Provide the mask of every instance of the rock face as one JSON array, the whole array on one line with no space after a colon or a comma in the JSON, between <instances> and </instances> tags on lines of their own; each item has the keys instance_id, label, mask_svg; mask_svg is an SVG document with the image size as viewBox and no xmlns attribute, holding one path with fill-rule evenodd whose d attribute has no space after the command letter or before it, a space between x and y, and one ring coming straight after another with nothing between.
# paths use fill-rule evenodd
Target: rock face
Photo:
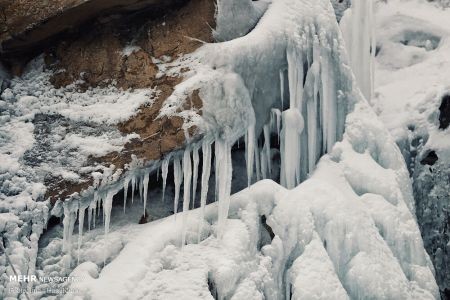
<instances>
[{"instance_id":1,"label":"rock face","mask_svg":"<svg viewBox=\"0 0 450 300\"><path fill-rule=\"evenodd\" d=\"M3 48L2 58L5 58L15 66L13 73L20 74L20 67L25 61L21 55L28 49L40 49L44 44L46 47L44 55L47 68L53 70L53 75L50 80L56 89L73 83L81 91L94 87L106 87L112 84L124 89L151 88L158 90L158 96L150 106L143 106L135 117L117 125L119 131L125 135L131 133L138 133L141 138L129 140L121 153L113 152L101 157L93 157L84 162L85 166L107 166L114 165L116 169L125 169L127 164L131 162L133 156L144 161L159 160L164 154L180 148L186 143L187 134L183 128L184 120L179 117L169 117L157 118L163 103L172 93L175 86L183 80L183 70L169 75L158 69L158 61L167 63L184 54L191 53L201 45L201 41L211 42L215 8L214 2L210 0L175 1L120 1L86 1L50 0L37 3L33 1L9 1L1 6L2 11L8 16L0 35L0 42ZM48 197L54 202L80 192L92 185L94 179L81 174L80 184L47 175L45 182ZM201 115L202 102L197 92L193 92L183 109L196 110ZM195 127L190 127L187 132L191 139L199 138ZM69 33L57 37L56 34L78 25ZM47 45L48 38L55 38ZM128 11L140 10L132 14Z\"/></svg>"},{"instance_id":2,"label":"rock face","mask_svg":"<svg viewBox=\"0 0 450 300\"><path fill-rule=\"evenodd\" d=\"M448 153L450 153L450 144L438 142L448 139L448 128L444 129L446 117L445 113L447 102L449 98L448 94L444 94L433 109L425 110L425 119L420 123L410 126L408 139L398 143L408 164L411 178L412 178L417 220L420 228L425 247L434 265L436 273L436 280L439 285L443 299L450 299L450 179L450 161Z\"/></svg>"},{"instance_id":3,"label":"rock face","mask_svg":"<svg viewBox=\"0 0 450 300\"><path fill-rule=\"evenodd\" d=\"M121 14L144 9L155 10L167 9L168 7L182 3L182 0L115 0L111 1L107 0L47 0L43 1L23 0L2 0L0 3L0 18L4 19L0 24L0 41L1 47L4 53L10 54L27 52L31 49L42 44L43 42L68 29L75 28L88 21L100 16L108 16L112 14Z\"/></svg>"}]
</instances>

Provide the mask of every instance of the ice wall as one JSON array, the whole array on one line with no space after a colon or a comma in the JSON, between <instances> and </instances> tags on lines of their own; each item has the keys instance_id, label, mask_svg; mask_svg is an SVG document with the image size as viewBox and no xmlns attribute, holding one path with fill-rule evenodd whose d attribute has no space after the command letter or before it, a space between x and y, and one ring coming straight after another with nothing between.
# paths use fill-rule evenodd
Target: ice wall
<instances>
[{"instance_id":1,"label":"ice wall","mask_svg":"<svg viewBox=\"0 0 450 300\"><path fill-rule=\"evenodd\" d=\"M226 42L205 45L193 54L178 60L178 68L187 67L192 70L189 77L176 87L174 92L166 101L160 116L179 116L186 119L186 112L179 110L192 92L198 90L203 103L202 115L192 119L203 135L204 140L215 144L216 197L219 203L219 236L226 226L231 186L232 166L230 155L232 144L245 135L248 184L257 181L271 173L271 161L270 138L272 134L278 135L280 142L281 165L280 183L291 190L306 179L314 170L315 164L321 156L331 150L335 142L342 138L347 113L356 101L354 94L356 90L348 71L344 45L332 6L328 1L311 1L274 0L254 29L245 36ZM173 160L175 190L174 209L176 214L181 194L181 185L184 180L183 199L183 221L187 222L184 215L190 206L192 184L192 149L188 148L184 153L182 161L180 155L174 155ZM209 174L202 175L202 189L206 189L211 167L208 162L203 170ZM138 177L140 195L144 194L144 206L147 198L143 188L145 175ZM230 18L227 11L219 7L217 20ZM218 4L224 7L231 5L236 1L224 0ZM185 244L185 231L180 237L181 245ZM243 2L242 4L251 7L252 3Z\"/></svg>"}]
</instances>

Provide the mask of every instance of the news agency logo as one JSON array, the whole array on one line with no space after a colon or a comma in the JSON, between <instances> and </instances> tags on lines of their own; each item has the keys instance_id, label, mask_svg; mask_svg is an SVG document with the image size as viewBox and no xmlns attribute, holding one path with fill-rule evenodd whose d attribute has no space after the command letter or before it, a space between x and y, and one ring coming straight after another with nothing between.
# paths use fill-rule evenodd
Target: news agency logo
<instances>
[{"instance_id":1,"label":"news agency logo","mask_svg":"<svg viewBox=\"0 0 450 300\"><path fill-rule=\"evenodd\" d=\"M57 276L49 277L45 276L25 275L10 275L9 277L9 281L12 282L27 282L52 283L59 283L76 282L80 279L74 276Z\"/></svg>"}]
</instances>

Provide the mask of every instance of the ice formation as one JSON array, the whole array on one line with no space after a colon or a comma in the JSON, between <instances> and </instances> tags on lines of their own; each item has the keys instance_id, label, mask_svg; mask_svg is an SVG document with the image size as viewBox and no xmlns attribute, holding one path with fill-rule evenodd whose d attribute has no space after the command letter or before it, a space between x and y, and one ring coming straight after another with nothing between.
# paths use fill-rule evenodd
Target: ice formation
<instances>
[{"instance_id":1,"label":"ice formation","mask_svg":"<svg viewBox=\"0 0 450 300\"><path fill-rule=\"evenodd\" d=\"M195 199L199 161L198 146L194 142L172 158L174 181L174 216L133 229L139 234L129 235L124 247L113 260L108 248L104 247L102 266L82 259L83 222L79 223L78 252L81 264L72 271L84 280L72 284L73 292L66 297L88 296L94 299L144 298L154 294L157 299L210 299L214 296L219 299L300 299L309 298L435 299L439 294L433 276L434 270L425 251L415 219L411 185L400 152L361 94L357 81L366 97L372 96L371 56L374 52L374 42L369 36L359 43L349 42L350 62L348 62L343 40L331 4L326 0L273 0L271 4L257 7L250 1L241 1L248 9L260 14L267 9L257 24L221 21L223 40L240 37L223 43L206 44L193 54L178 60L181 67L188 65L192 71L168 99L163 115L177 115L187 96L197 89L203 102L202 116L194 118L201 133L202 165L200 193L200 209L189 211L189 203ZM105 170L99 177L93 194L57 204L55 209L62 209L64 232L63 249L66 272L72 269L72 237L78 209L80 220L84 219L85 200L88 204L88 229L102 207L105 245L109 242L113 196L130 185L132 202L137 188L145 210L147 204L149 175L156 168L139 166L122 175L120 171ZM244 135L246 144L247 189L234 196L230 196L233 171L231 152L233 144ZM280 184L268 180L252 183L269 176L273 169L270 138L273 133L278 135L281 157ZM371 27L360 19L370 13L364 1L355 1L352 11L359 36L366 34ZM218 203L207 206L208 185L212 168L213 142L216 196ZM161 162L164 199L170 157ZM221 0L217 18L230 19L223 7L238 2ZM183 210L181 218L177 215L182 182L183 186ZM268 226L274 235L263 243L262 234L269 235ZM354 70L356 82L349 67L358 63ZM263 216L267 220L267 228L260 223ZM227 36L226 32L235 32L237 36ZM42 232L42 228L36 228L36 236ZM236 25L250 31L236 30Z\"/></svg>"},{"instance_id":2,"label":"ice formation","mask_svg":"<svg viewBox=\"0 0 450 300\"><path fill-rule=\"evenodd\" d=\"M340 24L346 44L347 51L350 58L350 64L362 92L366 98L370 100L373 96L374 82L374 60L376 48L376 44L374 12L374 1L370 0L358 0L356 1L351 1L351 7L346 10L340 22Z\"/></svg>"}]
</instances>

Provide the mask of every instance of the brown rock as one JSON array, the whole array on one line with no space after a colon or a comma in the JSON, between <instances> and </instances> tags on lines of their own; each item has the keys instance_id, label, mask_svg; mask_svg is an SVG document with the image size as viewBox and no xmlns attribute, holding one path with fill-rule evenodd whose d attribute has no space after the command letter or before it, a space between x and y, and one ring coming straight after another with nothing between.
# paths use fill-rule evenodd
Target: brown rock
<instances>
[{"instance_id":1,"label":"brown rock","mask_svg":"<svg viewBox=\"0 0 450 300\"><path fill-rule=\"evenodd\" d=\"M175 57L181 54L192 52L202 44L185 36L212 42L210 26L214 21L215 6L213 0L191 0L185 6L142 24L122 24L116 20L115 26L104 26L74 39L68 39L56 45L55 50L47 52L46 61L49 67L60 71L51 79L55 86L63 86L80 79L85 80L84 87L102 85L114 81L122 88L140 88L156 86L160 92L152 105L142 107L134 117L118 125L118 129L124 134L138 133L141 138L131 140L120 153L114 152L99 158L90 158L86 164L91 166L100 165L108 166L112 164L118 169L126 169L126 164L130 163L132 154L145 161L158 160L168 153L183 147L186 142L186 135L182 127L185 121L180 117L158 117L162 106L167 97L171 95L175 86L181 82L183 78L164 76L156 79L157 69L150 57L160 57L164 55ZM54 202L59 199L63 200L75 192L80 192L92 185L92 178L84 177L84 182L80 184L69 183L57 178L51 178L47 181L48 191L47 196ZM194 91L182 109L192 109L201 114L202 103L198 91ZM122 55L123 46L133 43L139 46L139 50L126 57ZM198 139L197 127L192 127L187 130L190 137ZM120 31L125 26L128 30Z\"/></svg>"},{"instance_id":2,"label":"brown rock","mask_svg":"<svg viewBox=\"0 0 450 300\"><path fill-rule=\"evenodd\" d=\"M30 50L44 46L49 39L68 29L75 28L88 21L100 16L109 16L100 20L104 22L110 20L112 14L123 14L144 9L145 8L150 11L173 6L184 1L178 0L43 0L39 1L31 0L1 0L0 5L0 15L3 19L0 26L0 43L5 53L18 53L29 52Z\"/></svg>"}]
</instances>

